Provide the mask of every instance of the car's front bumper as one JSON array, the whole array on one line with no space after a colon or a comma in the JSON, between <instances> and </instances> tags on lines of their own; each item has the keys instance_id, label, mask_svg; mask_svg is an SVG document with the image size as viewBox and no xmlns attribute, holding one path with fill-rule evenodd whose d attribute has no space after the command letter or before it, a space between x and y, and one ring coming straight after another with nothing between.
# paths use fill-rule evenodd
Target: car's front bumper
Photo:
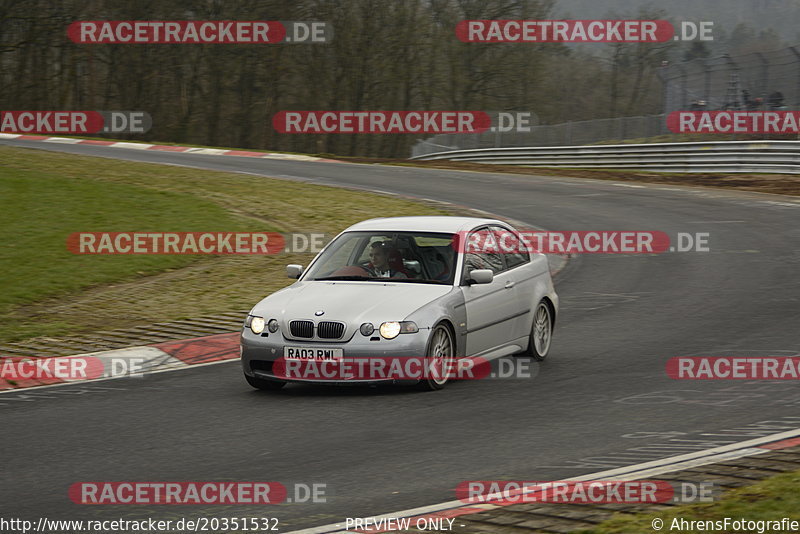
<instances>
[{"instance_id":1,"label":"car's front bumper","mask_svg":"<svg viewBox=\"0 0 800 534\"><path fill-rule=\"evenodd\" d=\"M292 340L284 337L280 331L266 336L254 334L249 328L244 328L240 337L242 367L244 374L262 379L302 383L351 384L407 383L411 380L368 376L339 377L331 379L321 376L317 377L289 376L273 372L274 363L283 359L284 347L296 347L328 349L342 349L344 358L360 360L374 358L390 359L405 358L424 358L430 329L421 327L418 333L399 334L396 338L388 340L375 335L366 337L357 332L351 339L345 342L327 342ZM380 339L370 340L376 337Z\"/></svg>"}]
</instances>

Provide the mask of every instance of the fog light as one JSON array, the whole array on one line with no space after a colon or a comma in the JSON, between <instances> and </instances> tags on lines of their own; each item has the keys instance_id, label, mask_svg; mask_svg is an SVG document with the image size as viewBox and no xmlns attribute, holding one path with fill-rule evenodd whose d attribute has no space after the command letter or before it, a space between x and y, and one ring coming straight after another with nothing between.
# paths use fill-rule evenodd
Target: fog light
<instances>
[{"instance_id":1,"label":"fog light","mask_svg":"<svg viewBox=\"0 0 800 534\"><path fill-rule=\"evenodd\" d=\"M360 327L360 333L364 336L370 336L374 333L375 329L373 324L371 323L363 323Z\"/></svg>"}]
</instances>

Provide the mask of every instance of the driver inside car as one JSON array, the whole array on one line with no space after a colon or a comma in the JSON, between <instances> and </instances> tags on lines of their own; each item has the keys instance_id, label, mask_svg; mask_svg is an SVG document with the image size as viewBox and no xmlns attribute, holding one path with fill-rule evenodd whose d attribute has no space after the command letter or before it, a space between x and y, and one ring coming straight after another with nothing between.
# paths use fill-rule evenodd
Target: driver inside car
<instances>
[{"instance_id":1,"label":"driver inside car","mask_svg":"<svg viewBox=\"0 0 800 534\"><path fill-rule=\"evenodd\" d=\"M370 262L368 266L375 274L375 276L383 278L408 278L402 266L402 260L397 252L391 246L384 242L376 241L370 245L370 249L369 254Z\"/></svg>"}]
</instances>

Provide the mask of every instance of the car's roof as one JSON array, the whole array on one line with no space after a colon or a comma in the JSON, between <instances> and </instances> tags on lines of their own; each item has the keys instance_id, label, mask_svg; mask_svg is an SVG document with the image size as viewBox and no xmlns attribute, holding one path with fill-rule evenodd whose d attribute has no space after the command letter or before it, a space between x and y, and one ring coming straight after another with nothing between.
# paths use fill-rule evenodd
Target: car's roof
<instances>
[{"instance_id":1,"label":"car's roof","mask_svg":"<svg viewBox=\"0 0 800 534\"><path fill-rule=\"evenodd\" d=\"M468 231L480 225L491 224L505 224L495 219L452 216L409 216L404 217L376 218L363 221L349 227L346 231L402 231L425 232L457 233L461 231Z\"/></svg>"}]
</instances>

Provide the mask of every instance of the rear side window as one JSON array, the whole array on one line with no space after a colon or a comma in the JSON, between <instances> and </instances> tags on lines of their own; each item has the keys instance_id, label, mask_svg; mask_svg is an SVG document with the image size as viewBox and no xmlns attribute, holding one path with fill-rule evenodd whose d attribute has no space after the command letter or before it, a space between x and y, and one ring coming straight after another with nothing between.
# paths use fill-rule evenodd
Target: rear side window
<instances>
[{"instance_id":1,"label":"rear side window","mask_svg":"<svg viewBox=\"0 0 800 534\"><path fill-rule=\"evenodd\" d=\"M510 269L529 262L530 256L524 244L516 233L504 228L497 226L492 226L491 229L497 240L498 247L505 257L506 267Z\"/></svg>"}]
</instances>

